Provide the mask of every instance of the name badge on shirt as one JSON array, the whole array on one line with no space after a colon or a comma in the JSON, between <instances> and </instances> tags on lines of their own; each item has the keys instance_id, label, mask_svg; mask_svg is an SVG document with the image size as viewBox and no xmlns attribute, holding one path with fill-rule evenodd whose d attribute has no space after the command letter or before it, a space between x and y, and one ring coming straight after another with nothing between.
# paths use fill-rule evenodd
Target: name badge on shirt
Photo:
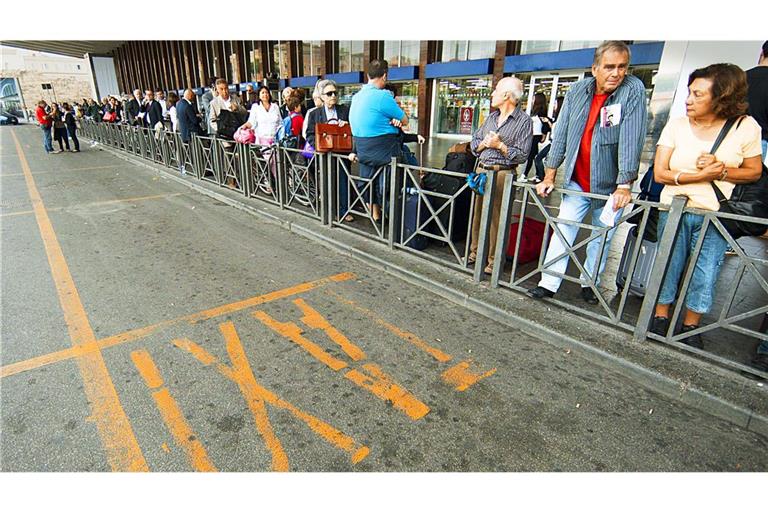
<instances>
[{"instance_id":1,"label":"name badge on shirt","mask_svg":"<svg viewBox=\"0 0 768 512\"><path fill-rule=\"evenodd\" d=\"M604 128L616 126L620 123L621 117L621 104L615 104L607 106L601 108L600 115L600 126Z\"/></svg>"}]
</instances>

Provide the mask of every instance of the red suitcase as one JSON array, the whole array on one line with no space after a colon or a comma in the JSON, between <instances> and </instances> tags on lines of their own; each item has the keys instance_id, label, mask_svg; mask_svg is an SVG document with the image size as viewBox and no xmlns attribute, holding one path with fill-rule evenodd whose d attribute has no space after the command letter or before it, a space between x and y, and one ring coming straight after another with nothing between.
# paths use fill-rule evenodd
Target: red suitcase
<instances>
[{"instance_id":1,"label":"red suitcase","mask_svg":"<svg viewBox=\"0 0 768 512\"><path fill-rule=\"evenodd\" d=\"M519 255L518 256L518 264L525 264L537 260L541 253L546 224L538 220L526 217L523 223ZM514 218L518 219L511 225L506 253L507 259L512 260L515 254L519 220L519 216L515 214Z\"/></svg>"}]
</instances>

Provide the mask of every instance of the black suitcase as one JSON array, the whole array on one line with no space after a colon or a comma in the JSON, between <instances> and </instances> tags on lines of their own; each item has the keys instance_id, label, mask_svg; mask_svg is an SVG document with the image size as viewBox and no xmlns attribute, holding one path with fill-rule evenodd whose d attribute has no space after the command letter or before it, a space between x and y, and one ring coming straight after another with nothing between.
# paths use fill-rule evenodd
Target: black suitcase
<instances>
[{"instance_id":1,"label":"black suitcase","mask_svg":"<svg viewBox=\"0 0 768 512\"><path fill-rule=\"evenodd\" d=\"M639 297L644 297L646 289L652 270L655 260L658 248L658 242L642 239L640 248L634 272L629 287L629 294ZM626 285L628 271L631 260L632 254L637 243L637 227L633 227L628 234L621 260L617 272L616 283L619 290L623 290Z\"/></svg>"},{"instance_id":2,"label":"black suitcase","mask_svg":"<svg viewBox=\"0 0 768 512\"><path fill-rule=\"evenodd\" d=\"M452 206L448 206L436 216L447 233L448 232L451 241L455 242L466 239L470 222L469 215L472 198L472 191L466 186L466 180L453 176L443 175L435 173L429 173L424 177L422 187L426 190L452 196L456 195L458 191L465 187L453 200L453 224L449 225ZM429 203L436 212L449 200L440 197L428 196ZM426 231L441 237L445 236L437 222L433 220L427 224ZM428 209L423 215L431 215Z\"/></svg>"}]
</instances>

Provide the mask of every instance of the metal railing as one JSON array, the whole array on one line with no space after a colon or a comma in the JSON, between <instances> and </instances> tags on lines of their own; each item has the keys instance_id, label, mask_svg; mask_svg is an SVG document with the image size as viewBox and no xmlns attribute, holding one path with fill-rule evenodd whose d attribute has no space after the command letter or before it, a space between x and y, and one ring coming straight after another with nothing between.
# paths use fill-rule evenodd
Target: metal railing
<instances>
[{"instance_id":1,"label":"metal railing","mask_svg":"<svg viewBox=\"0 0 768 512\"><path fill-rule=\"evenodd\" d=\"M651 339L700 356L727 367L767 378L768 374L746 365L743 356L735 356L720 346L706 352L681 343L688 337L721 329L732 334L743 347L768 339L764 318L768 318L768 261L765 240L750 238L734 240L722 224L723 219L747 220L768 227L768 220L686 208L684 198L675 198L671 205L635 200L611 228L557 218L556 199L571 195L604 202L608 197L558 188L547 201L537 195L533 186L506 179L503 188L496 187L497 174L490 172L482 199L467 189L465 174L393 162L376 168L371 177L360 176L359 165L339 154L316 154L307 160L298 150L269 146L236 144L216 138L193 137L189 144L182 143L178 134L84 120L80 124L83 136L156 162L193 177L238 190L245 195L308 216L329 227L349 231L438 264L472 274L477 283L489 278L490 286L520 292L536 286L538 275L552 275L564 281L556 297L546 301L633 334L635 341ZM649 329L679 228L686 212L703 216L702 233L715 228L728 242L736 255L727 258L719 279L721 290L712 313L703 316L699 329L682 333L674 329L681 316L684 300L676 300L666 337L650 333ZM629 235L636 238L617 268L610 262L598 285L599 272L587 273L585 250L589 242L600 243L597 253L616 260L608 245L620 246ZM655 238L656 257L649 263L643 241L653 228L652 217L658 207L669 208L665 230ZM692 250L677 296L686 298L703 242L701 235ZM593 290L599 304L589 305L575 298L576 284ZM370 204L374 182L380 187L381 217L375 220ZM491 232L492 204L502 193L498 232ZM561 256L545 261L550 241L559 240L565 248ZM472 222L478 231L475 265L470 262ZM567 244L562 227L578 228L579 235L573 244ZM534 237L534 248L526 237L529 225L539 223L539 238ZM572 273L555 271L550 267L565 258ZM615 271L623 276L622 284L613 284L606 279ZM483 270L491 258L495 264L487 278ZM631 284L641 276L642 288L640 294ZM495 238L495 254L489 254L491 238ZM521 254L524 244L534 256ZM613 241L608 244L608 231L614 229Z\"/></svg>"}]
</instances>

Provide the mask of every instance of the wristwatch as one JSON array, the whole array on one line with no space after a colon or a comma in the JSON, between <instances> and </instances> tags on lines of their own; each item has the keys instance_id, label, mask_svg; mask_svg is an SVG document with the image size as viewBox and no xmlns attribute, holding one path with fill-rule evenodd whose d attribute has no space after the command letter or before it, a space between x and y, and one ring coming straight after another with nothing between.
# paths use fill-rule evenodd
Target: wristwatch
<instances>
[{"instance_id":1,"label":"wristwatch","mask_svg":"<svg viewBox=\"0 0 768 512\"><path fill-rule=\"evenodd\" d=\"M618 184L617 187L617 189L622 189L631 190L631 185L629 184Z\"/></svg>"}]
</instances>

